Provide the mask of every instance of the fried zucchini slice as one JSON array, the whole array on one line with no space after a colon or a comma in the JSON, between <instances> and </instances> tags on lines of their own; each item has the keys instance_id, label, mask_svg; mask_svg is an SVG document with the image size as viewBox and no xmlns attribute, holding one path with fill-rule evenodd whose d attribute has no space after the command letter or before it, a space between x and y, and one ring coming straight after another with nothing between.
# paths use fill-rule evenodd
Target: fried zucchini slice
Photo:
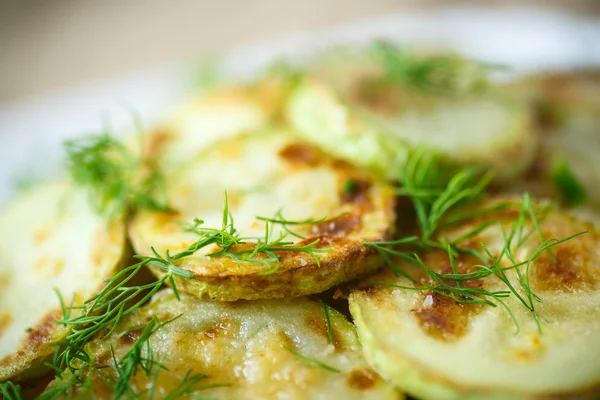
<instances>
[{"instance_id":1,"label":"fried zucchini slice","mask_svg":"<svg viewBox=\"0 0 600 400\"><path fill-rule=\"evenodd\" d=\"M382 240L394 226L394 191L391 186L345 163L330 157L285 131L269 130L221 142L199 155L168 180L168 202L177 212L173 214L141 211L131 220L130 233L136 253L152 256L151 245L161 255L183 251L199 239L197 234L183 231L181 222L190 223L196 218L201 219L207 228L222 228L223 196L227 193L229 211L233 218L235 228L241 237L250 237L246 244L235 245L230 251L254 249L258 240L265 244L265 221L257 220L258 216L298 222L312 219L311 223L286 225L269 223L270 241L284 235L289 244L272 252L279 260L267 266L263 263L236 260L226 255L215 257L207 256L222 249L215 244L200 249L195 254L175 261L175 265L194 274L193 279L175 278L179 289L200 297L225 301L248 299L292 297L321 292L343 282L367 275L380 267L382 261L376 252L361 245L366 240ZM318 251L313 255L291 249L310 245ZM155 275L162 276L163 270L151 266ZM263 252L253 259L264 258L268 255Z\"/></svg>"},{"instance_id":2,"label":"fried zucchini slice","mask_svg":"<svg viewBox=\"0 0 600 400\"><path fill-rule=\"evenodd\" d=\"M600 153L600 72L580 73L541 76L527 79L516 89L524 92L535 105L541 141L532 169L521 180L511 183L509 190L514 191L527 190L538 196L555 197L570 206L584 206L580 211L591 210L596 212L600 211L600 165L597 158Z\"/></svg>"},{"instance_id":3,"label":"fried zucchini slice","mask_svg":"<svg viewBox=\"0 0 600 400\"><path fill-rule=\"evenodd\" d=\"M151 302L122 321L110 337L92 342L89 347L96 365L104 367L93 370L85 381L90 385L95 398L113 398L116 375L114 360L122 360L143 332L140 328L153 318L163 322L178 317L152 334L142 348L141 358L149 359L146 343L150 345L153 359L161 362L162 370L155 364L147 374L140 369L132 377L126 395L135 398L167 398L188 376L207 375L191 387L194 394L204 398L235 399L268 399L279 398L302 399L326 399L338 396L345 399L403 399L402 395L384 382L365 362L353 325L334 309L329 309L330 331L324 311L320 304L307 299L247 301L222 303L200 300L193 296L182 294L179 302L169 288L158 293ZM73 393L86 398L88 386L74 388ZM61 381L54 381L48 388L60 386ZM110 345L114 346L114 357L111 353Z\"/></svg>"},{"instance_id":4,"label":"fried zucchini slice","mask_svg":"<svg viewBox=\"0 0 600 400\"><path fill-rule=\"evenodd\" d=\"M540 234L532 220L527 219L511 245L516 264L531 259L531 264L524 263L520 268L523 280L529 284L530 291L519 283L515 268L505 269L506 276L520 296L527 300L527 292L539 296L540 301L533 300L540 324L539 330L531 313L496 275L461 282L463 286L494 291L508 291L508 297L502 298L507 308L495 300L496 308L483 304L463 304L427 287L422 290L408 290L399 287L421 287L425 283L439 287L423 269L407 262L397 262L397 268L416 279L416 283L387 269L368 279L370 283L356 289L349 295L350 308L368 361L384 378L402 388L409 394L421 399L594 399L600 396L600 257L600 233L589 224L550 206L533 203L539 218ZM451 242L490 221L496 221L461 245L468 249L482 252L482 242L497 260L506 244L505 239L517 222L523 204L517 201L513 206L472 219L441 232L441 236ZM461 274L482 270L477 268L483 261L463 252L451 262L447 252L439 250L422 254L423 263L437 273L453 274L453 264ZM589 232L558 244L547 251L536 252L545 240L566 238L583 231ZM488 200L471 211L491 210L500 203L495 200ZM505 254L500 264L504 268L516 265ZM507 309L512 312L520 330L516 326Z\"/></svg>"},{"instance_id":5,"label":"fried zucchini slice","mask_svg":"<svg viewBox=\"0 0 600 400\"><path fill-rule=\"evenodd\" d=\"M46 371L43 364L54 351L53 343L64 338L69 330L54 321L62 317L61 306L57 291L61 294L66 306L72 304L76 306L96 293L120 265L125 254L125 228L122 220L109 220L99 214L89 203L88 193L63 182L52 182L39 184L19 194L3 211L0 219L0 381L33 377Z\"/></svg>"},{"instance_id":6,"label":"fried zucchini slice","mask_svg":"<svg viewBox=\"0 0 600 400\"><path fill-rule=\"evenodd\" d=\"M437 56L404 56L400 50L394 50L383 59L372 51L355 54L346 52L332 63L328 62L310 72L291 94L286 109L286 115L292 126L313 143L341 158L391 179L402 179L400 171L408 156L417 149L438 153L451 166L478 166L493 170L498 181L506 181L520 175L531 163L537 139L531 127L529 114L526 104L491 86L482 89L483 81L469 76L479 77L477 64L455 57Z\"/></svg>"},{"instance_id":7,"label":"fried zucchini slice","mask_svg":"<svg viewBox=\"0 0 600 400\"><path fill-rule=\"evenodd\" d=\"M177 108L163 125L145 135L144 142L144 150L148 157L158 160L161 167L167 174L176 170L183 162L191 160L200 152L209 148L219 141L252 132L279 119L284 99L289 89L289 82L274 75L269 75L250 83L232 83L213 89L207 93L199 93L186 100Z\"/></svg>"},{"instance_id":8,"label":"fried zucchini slice","mask_svg":"<svg viewBox=\"0 0 600 400\"><path fill-rule=\"evenodd\" d=\"M144 147L148 156L159 159L161 166L168 172L171 168L175 169L183 161L192 159L198 152L210 147L216 142L262 126L268 121L268 114L256 99L250 97L248 91L240 86L232 86L203 95L197 95L190 99L177 108L173 114L164 125L148 133L144 139Z\"/></svg>"}]
</instances>

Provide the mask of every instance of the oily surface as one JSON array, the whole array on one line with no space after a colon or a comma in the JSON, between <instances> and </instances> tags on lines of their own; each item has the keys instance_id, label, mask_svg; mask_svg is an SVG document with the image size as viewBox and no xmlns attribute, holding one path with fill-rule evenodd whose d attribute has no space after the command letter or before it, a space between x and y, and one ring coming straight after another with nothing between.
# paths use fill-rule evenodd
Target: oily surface
<instances>
[{"instance_id":1,"label":"oily surface","mask_svg":"<svg viewBox=\"0 0 600 400\"><path fill-rule=\"evenodd\" d=\"M106 278L112 276L122 260L125 249L125 231L123 221L115 220L110 222L89 205L86 193L82 192L63 182L52 182L38 185L26 190L7 206L0 217L0 310L0 381L14 378L30 367L25 376L38 374L45 358L53 352L52 342L63 338L69 331L54 321L62 317L59 298L56 291L60 292L65 302L77 305L95 293Z\"/></svg>"},{"instance_id":2,"label":"oily surface","mask_svg":"<svg viewBox=\"0 0 600 400\"><path fill-rule=\"evenodd\" d=\"M350 399L401 399L402 396L385 383L366 363L352 325L336 311L330 310L331 335L334 343L330 343L325 315L320 304L304 298L290 300L248 301L221 303L201 300L184 294L178 302L170 289L157 294L152 302L123 321L110 338L93 343L95 364L109 366L95 371L91 379L95 396L99 398L111 398L113 390L101 381L102 376L109 384L115 376L114 363L109 350L109 342L116 346L115 358L119 360L139 338L140 330L130 330L146 323L154 317L163 322L180 315L178 319L166 325L149 338L154 356L168 369L159 371L155 378L140 371L131 380L131 389L126 396L147 398L150 394L143 391L151 388L155 398L164 398L183 380L186 373L207 375L195 385L197 395L225 399L272 399L276 398L305 399L326 399L339 396ZM340 372L325 370L292 354L289 350L318 361ZM84 389L78 388L78 395L85 394Z\"/></svg>"},{"instance_id":3,"label":"oily surface","mask_svg":"<svg viewBox=\"0 0 600 400\"><path fill-rule=\"evenodd\" d=\"M260 263L235 260L228 256L208 257L220 249L216 244L199 249L195 254L176 261L178 266L194 274L194 279L181 279L177 282L180 289L200 297L223 300L291 297L321 292L335 285L367 274L379 268L381 260L375 252L361 245L365 241L383 239L391 232L395 218L394 209L395 200L392 187L373 177L327 155L285 131L269 130L222 142L199 155L169 179L168 190L169 201L176 213L139 212L132 221L130 232L137 253L149 254L152 245L160 255L168 250L172 255L187 248L200 238L197 234L182 231L182 223L192 223L194 218L203 219L205 228L222 228L225 192L235 228L241 237L248 237L247 243L234 245L230 252L254 249L258 240L265 241L265 223L256 217L278 218L293 221L312 219L312 223L295 225L269 224L270 242L284 234L287 244L274 253L279 257L279 263L268 266ZM302 247L317 241L317 261L306 252L288 251L286 247ZM259 254L257 258L264 259L267 255Z\"/></svg>"},{"instance_id":4,"label":"oily surface","mask_svg":"<svg viewBox=\"0 0 600 400\"><path fill-rule=\"evenodd\" d=\"M519 330L504 307L461 303L430 290L408 290L380 285L385 284L412 287L436 283L422 270L401 261L397 266L418 280L415 284L387 269L368 280L377 284L366 284L350 295L350 308L369 359L384 377L393 381L413 395L427 399L490 398L593 398L600 392L600 371L597 364L600 359L600 326L598 322L600 310L600 236L592 226L556 209L538 206L547 214L540 221L541 232L546 239L561 239L583 231L588 232L540 253L529 265L530 290L542 300L534 302L541 326L539 331L532 316L512 292L504 301L518 323ZM496 258L501 254L505 241L502 231L509 232L518 214L517 208L511 208L484 218L474 218L440 234L450 242L488 221L498 220L463 245L468 249L480 250L482 242ZM531 258L543 241L529 221L522 232L533 232L526 236L520 245L513 244L512 249L517 262L523 262ZM435 250L421 256L426 266L439 273L452 273L452 266L447 253ZM507 286L495 276L465 281L462 285L481 288L491 291L507 290ZM462 254L453 261L459 273L476 272L483 261ZM527 293L518 281L516 269L508 269L506 275L519 294L526 299ZM480 207L494 206L499 200L483 202ZM515 264L503 257L501 265L507 267ZM522 274L526 272L526 263L520 267Z\"/></svg>"}]
</instances>

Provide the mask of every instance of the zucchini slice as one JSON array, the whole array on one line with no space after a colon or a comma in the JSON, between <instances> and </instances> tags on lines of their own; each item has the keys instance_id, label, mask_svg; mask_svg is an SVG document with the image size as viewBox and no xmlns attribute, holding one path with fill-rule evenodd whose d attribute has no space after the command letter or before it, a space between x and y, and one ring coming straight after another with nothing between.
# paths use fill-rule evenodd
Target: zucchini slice
<instances>
[{"instance_id":1,"label":"zucchini slice","mask_svg":"<svg viewBox=\"0 0 600 400\"><path fill-rule=\"evenodd\" d=\"M340 283L368 275L380 267L382 258L374 251L361 245L366 240L382 240L393 229L395 217L395 198L393 188L380 180L356 169L346 163L330 157L286 131L266 130L220 142L197 156L169 178L167 186L169 204L178 212L168 213L141 211L131 220L130 233L136 253L152 256L151 246L163 257L168 250L171 256L188 248L200 238L199 234L184 231L182 227L198 219L205 221L200 227L221 229L222 225L225 192L228 200L228 209L239 237L250 238L231 248L229 255L209 256L223 249L216 244L201 248L192 255L174 261L177 266L194 274L193 279L176 277L177 288L200 297L225 301L248 299L292 297L322 292ZM265 244L266 222L257 217L299 222L312 220L302 224L287 224L269 223L269 242L283 237L287 244L275 245L272 253L279 260L267 264L263 263L269 254L262 251L253 258L255 262L232 257L232 252L253 250L259 243ZM314 254L293 249L307 246L315 250ZM162 276L165 271L150 266L155 275Z\"/></svg>"},{"instance_id":2,"label":"zucchini slice","mask_svg":"<svg viewBox=\"0 0 600 400\"><path fill-rule=\"evenodd\" d=\"M279 119L285 96L289 92L288 83L276 77L266 77L251 83L233 83L213 89L207 93L197 94L187 99L173 111L167 121L161 126L145 135L144 142L144 150L148 157L158 160L161 168L168 174L176 170L183 163L192 159L200 152L209 148L220 141L229 139L255 131L262 127L267 126Z\"/></svg>"},{"instance_id":3,"label":"zucchini slice","mask_svg":"<svg viewBox=\"0 0 600 400\"><path fill-rule=\"evenodd\" d=\"M511 192L526 190L538 196L554 197L571 207L578 213L585 213L595 219L600 220L596 215L600 210L600 165L597 158L600 152L600 72L577 73L534 77L521 82L517 90L523 91L535 105L541 142L532 168L523 178L510 184L508 188Z\"/></svg>"},{"instance_id":4,"label":"zucchini slice","mask_svg":"<svg viewBox=\"0 0 600 400\"><path fill-rule=\"evenodd\" d=\"M308 140L339 157L391 179L402 180L400 169L409 154L417 149L438 153L449 165L457 167L476 166L494 171L498 182L510 180L519 175L530 165L538 138L532 129L526 104L484 81L477 64L455 57L405 55L401 50L388 50L384 59L372 51L345 53L332 62L326 62L310 69L305 78L290 95L286 110L287 117L291 125Z\"/></svg>"},{"instance_id":5,"label":"zucchini slice","mask_svg":"<svg viewBox=\"0 0 600 400\"><path fill-rule=\"evenodd\" d=\"M61 306L57 290L61 295L65 305L77 306L100 290L106 278L111 277L120 266L126 254L125 228L123 220L110 220L100 215L89 203L88 193L62 181L39 184L21 193L7 205L0 217L0 381L31 378L47 372L43 364L54 351L54 343L64 338L69 330L55 321L62 318Z\"/></svg>"},{"instance_id":6,"label":"zucchini slice","mask_svg":"<svg viewBox=\"0 0 600 400\"><path fill-rule=\"evenodd\" d=\"M94 341L89 345L97 367L84 380L87 385L75 387L71 393L82 398L93 393L95 398L112 398L115 391L117 375L115 360L119 363L139 339L143 326L154 318L162 322L178 317L173 321L156 330L141 347L141 358L150 359L147 346L151 349L153 359L161 363L162 369L156 363L146 372L139 368L129 381L125 396L133 398L168 398L187 377L202 375L207 376L191 386L190 396L225 399L270 399L279 398L302 399L326 399L337 397L348 399L403 399L402 395L389 386L366 364L353 326L341 314L329 308L330 331L323 309L319 303L303 298L291 300L267 300L251 302L244 301L224 303L204 301L182 293L179 302L171 290L167 289L158 293L150 303L124 319L110 337ZM58 380L50 384L49 390L62 383ZM110 350L110 345L114 346L114 356ZM329 332L333 340L333 345L329 339ZM124 366L117 364L122 372Z\"/></svg>"},{"instance_id":7,"label":"zucchini slice","mask_svg":"<svg viewBox=\"0 0 600 400\"><path fill-rule=\"evenodd\" d=\"M398 261L395 268L415 278L413 282L400 274L396 276L390 268L372 277L349 295L350 307L367 359L383 377L417 398L441 400L452 399L596 399L600 394L600 234L592 225L546 204L534 203L540 229L527 217L508 247L506 239L519 218L523 205L519 200L500 210L483 213L441 232L441 237L450 242L491 222L487 227L461 244L464 249L483 252L481 243L485 244L495 259L499 259L504 249L511 248L515 261L511 261L505 252L499 263L516 292L528 303L530 293L540 326L538 330L533 313L522 304L508 286L495 275L461 282L461 286L490 291L507 291L507 297L500 297L506 308L495 298L479 295L493 302L496 306L460 302L431 287L441 288L424 269L411 263ZM452 274L454 265L460 274L482 271L483 260L462 252L451 261L447 251L435 250L420 255L423 263L438 274ZM547 240L567 238L583 231L587 232L542 251L539 246ZM499 200L487 200L472 210L473 214L499 206ZM526 285L520 284L515 263L524 263L518 267ZM455 288L459 285L454 281L444 281Z\"/></svg>"}]
</instances>

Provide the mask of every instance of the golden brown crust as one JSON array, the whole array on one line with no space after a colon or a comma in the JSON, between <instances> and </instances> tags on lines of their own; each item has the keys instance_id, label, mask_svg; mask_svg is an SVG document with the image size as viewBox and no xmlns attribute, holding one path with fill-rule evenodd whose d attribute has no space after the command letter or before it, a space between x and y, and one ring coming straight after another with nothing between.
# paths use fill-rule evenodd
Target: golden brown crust
<instances>
[{"instance_id":1,"label":"golden brown crust","mask_svg":"<svg viewBox=\"0 0 600 400\"><path fill-rule=\"evenodd\" d=\"M331 333L332 339L332 343L337 349L342 343L341 339L336 331L332 330L331 332L328 329L327 322L324 313L320 315L310 315L306 317L304 321L306 326L312 331L316 333L323 341L329 343L329 334Z\"/></svg>"},{"instance_id":2,"label":"golden brown crust","mask_svg":"<svg viewBox=\"0 0 600 400\"><path fill-rule=\"evenodd\" d=\"M99 368L89 371L94 398L112 398L115 390L103 382L113 383L116 375L112 354L119 360L132 347L130 343L119 343L125 333L154 317L159 321L166 321L178 315L182 315L153 334L147 342L156 358L160 360L164 368L155 374L148 375L140 371L128 380L132 389L138 393L151 388L155 398L163 397L184 380L184 376L189 372L207 376L196 386L203 397L233 399L269 399L284 396L295 399L329 398L335 395L351 399L399 399L403 397L384 382L364 361L353 326L342 316L333 309L330 314L331 332L338 344L335 349L329 344L323 310L319 303L304 298L291 300L241 301L224 303L203 301L183 293L179 302L169 289L156 294L150 303L124 318L111 336L95 338L90 348ZM322 370L293 354L290 350L339 370L335 372ZM91 395L84 386L71 393L82 398ZM111 349L110 344L121 344Z\"/></svg>"},{"instance_id":3,"label":"golden brown crust","mask_svg":"<svg viewBox=\"0 0 600 400\"><path fill-rule=\"evenodd\" d=\"M45 360L52 352L53 345L52 343L55 338L64 335L67 331L54 321L61 316L61 312L59 308L58 310L49 311L40 321L37 325L27 330L28 334L23 341L20 348L0 361L0 367L2 370L3 380L20 381L39 376L47 372L48 368L40 368Z\"/></svg>"},{"instance_id":4,"label":"golden brown crust","mask_svg":"<svg viewBox=\"0 0 600 400\"><path fill-rule=\"evenodd\" d=\"M348 378L348 385L353 388L360 390L364 390L372 388L377 382L379 378L380 379L376 372L369 368L357 370L352 370Z\"/></svg>"},{"instance_id":5,"label":"golden brown crust","mask_svg":"<svg viewBox=\"0 0 600 400\"><path fill-rule=\"evenodd\" d=\"M305 143L297 142L296 143L292 143L286 146L279 151L279 156L283 159L291 164L294 164L300 166L316 166L324 162L322 153L317 150L316 148Z\"/></svg>"},{"instance_id":6,"label":"golden brown crust","mask_svg":"<svg viewBox=\"0 0 600 400\"><path fill-rule=\"evenodd\" d=\"M520 179L507 183L505 190L515 193L526 191L540 198L549 197L564 201L564 195L557 187L553 177L557 161L563 160L567 163L572 173L586 191L586 200L588 204L597 209L600 204L600 197L597 192L598 182L598 170L596 166L596 155L599 151L597 129L600 113L600 73L596 71L575 71L570 73L549 74L532 77L518 84L517 91L523 91L531 100L536 133L540 138L540 145L537 150L532 165Z\"/></svg>"},{"instance_id":7,"label":"golden brown crust","mask_svg":"<svg viewBox=\"0 0 600 400\"><path fill-rule=\"evenodd\" d=\"M315 249L329 251L316 253L317 262L309 253L290 250L272 251L280 259L270 272L265 265L235 260L226 256L206 256L221 249L215 244L196 255L176 260L177 266L194 274L192 279L175 277L178 288L202 298L226 301L246 299L295 297L324 291L338 284L369 275L381 266L381 258L375 250L362 246L365 241L384 240L393 229L395 218L395 195L391 186L294 138L270 132L223 142L198 157L197 164L190 164L170 188L177 213L162 213L140 212L132 221L130 232L137 253L148 254L152 245L161 255L168 250L171 255L184 250L192 244L193 236L183 236L180 222L197 218L204 219L206 214L215 215L222 203L214 204L205 199L205 191L197 168L204 168L206 158L215 165L214 169L226 171L237 180L228 183L219 183L227 193L229 208L234 221L245 220L246 227L235 226L242 236L260 236L263 222L255 219L257 215L245 215L238 218L236 208L253 212L258 197L263 204L274 198L271 210L261 204L266 215L273 215L279 210L312 214L316 222L311 224L293 225L288 228L300 234L301 238L289 235L286 239L294 244L282 246L295 248L313 245ZM246 243L233 245L228 251L247 251L255 248L254 239ZM254 179L248 175L247 168L253 168L254 174L269 181L249 184L243 181ZM254 258L259 261L268 258L265 254L257 253ZM165 272L152 267L156 275L163 276ZM245 229L255 230L252 235L245 233ZM252 189L235 189L241 185ZM328 183L313 182L315 178ZM215 191L214 186L205 190ZM270 155L258 151L275 153Z\"/></svg>"},{"instance_id":8,"label":"golden brown crust","mask_svg":"<svg viewBox=\"0 0 600 400\"><path fill-rule=\"evenodd\" d=\"M67 304L80 305L82 301L92 296L121 265L126 254L124 221L117 219L112 222L100 215L89 203L89 193L74 187L70 183L59 181L41 183L21 193L0 215L0 227L2 262L0 275L6 280L6 286L0 289L0 301L3 316L0 329L0 381L11 380L20 382L46 373L49 369L43 365L53 354L56 342L64 339L70 329L56 322L63 317L57 290Z\"/></svg>"},{"instance_id":9,"label":"golden brown crust","mask_svg":"<svg viewBox=\"0 0 600 400\"><path fill-rule=\"evenodd\" d=\"M480 307L473 305L466 305L448 297L430 291L423 294L423 303L428 305L410 310L418 319L420 324L425 332L429 335L447 341L452 341L464 336L468 329L468 321L475 309L480 309Z\"/></svg>"},{"instance_id":10,"label":"golden brown crust","mask_svg":"<svg viewBox=\"0 0 600 400\"><path fill-rule=\"evenodd\" d=\"M320 266L307 256L300 257L296 254L291 252L278 252L282 257L279 268L274 274L262 274L252 271L245 271L243 267L223 271L216 275L209 275L197 272L195 266L189 266L183 263L178 266L183 269L194 273L194 278L190 279L175 277L177 288L205 299L217 299L224 301L239 299L253 300L264 298L288 298L301 296L311 293L319 293L344 282L368 276L381 267L381 257L373 250L365 247L360 243L351 243L341 240L339 250L327 253L327 259L320 258ZM163 276L158 270L152 269L155 274ZM302 265L298 260L303 260L307 265Z\"/></svg>"},{"instance_id":11,"label":"golden brown crust","mask_svg":"<svg viewBox=\"0 0 600 400\"><path fill-rule=\"evenodd\" d=\"M408 358L389 350L384 349L380 349L375 352L385 352L386 356L398 365L404 365L409 367L413 376L418 376L420 381L424 382L431 385L440 385L448 389L456 396L461 396L457 393L468 393L471 399L484 399L491 398L495 393L493 389L487 386L465 385L447 378L444 374L437 373L420 360ZM508 389L503 389L503 396L507 398L535 400L596 400L600 391L600 381L598 383L572 391L564 392L546 392L535 395ZM379 372L383 367L372 358L367 357L367 359ZM361 330L359 327L359 336L364 342L365 337L361 335ZM363 342L363 343L363 347L370 345ZM357 316L353 310L353 315L356 319ZM367 354L370 352L365 349Z\"/></svg>"},{"instance_id":12,"label":"golden brown crust","mask_svg":"<svg viewBox=\"0 0 600 400\"><path fill-rule=\"evenodd\" d=\"M6 312L2 312L1 314L0 312L0 335L2 335L4 331L11 322L12 320L12 316L10 313Z\"/></svg>"},{"instance_id":13,"label":"golden brown crust","mask_svg":"<svg viewBox=\"0 0 600 400\"><path fill-rule=\"evenodd\" d=\"M600 299L600 271L598 255L599 234L591 224L580 220L545 202L533 202L541 233L527 216L523 230L512 243L511 249L517 261L522 263L520 272L529 285L531 292L542 299L534 303L541 326L541 334L529 310L511 294L502 299L519 323L520 332L515 335L511 318L499 302L494 307L478 304L463 304L430 290L416 291L401 289L400 286L418 286L422 283L437 286L421 269L400 260L396 267L410 274L418 282L414 283L385 269L368 280L389 286L361 286L350 295L350 308L369 359L381 374L417 397L448 399L595 399L600 392L600 376L595 365L598 351L598 325L595 317ZM523 202L511 196L484 200L472 210L494 210L499 204L507 204L504 209L476 217L442 231L441 236L451 242L487 222L497 222L472 238L458 245L475 251L479 243L484 243L494 257L498 257L505 245L505 234L515 227ZM423 263L438 273L451 273L453 268L445 251L434 250L421 255ZM462 286L481 288L490 291L509 290L505 284L492 275L481 279L462 282ZM454 264L459 273L473 272L484 261L468 256L456 256ZM501 263L513 287L526 299L527 295L510 261L504 256ZM581 232L586 232L540 253L531 263L527 262L548 239L561 240ZM469 367L456 366L451 359L459 359ZM447 285L456 286L456 282L444 281ZM524 276L529 271L529 279Z\"/></svg>"}]
</instances>

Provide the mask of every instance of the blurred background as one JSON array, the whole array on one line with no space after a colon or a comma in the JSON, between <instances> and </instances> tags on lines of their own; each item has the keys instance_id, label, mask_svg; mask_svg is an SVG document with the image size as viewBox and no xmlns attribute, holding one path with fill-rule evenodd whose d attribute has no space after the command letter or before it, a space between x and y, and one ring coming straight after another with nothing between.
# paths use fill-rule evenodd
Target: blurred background
<instances>
[{"instance_id":1,"label":"blurred background","mask_svg":"<svg viewBox=\"0 0 600 400\"><path fill-rule=\"evenodd\" d=\"M266 0L169 0L0 0L0 107L18 101L33 99L49 92L65 90L86 82L103 80L129 73L136 70L178 61L195 60L203 56L213 56L242 45L279 36L333 27L398 12L440 8L455 4L459 7L476 5L488 8L514 7L520 5L551 9L588 16L600 16L600 0L465 1L401 0L316 0L290 1Z\"/></svg>"}]
</instances>

